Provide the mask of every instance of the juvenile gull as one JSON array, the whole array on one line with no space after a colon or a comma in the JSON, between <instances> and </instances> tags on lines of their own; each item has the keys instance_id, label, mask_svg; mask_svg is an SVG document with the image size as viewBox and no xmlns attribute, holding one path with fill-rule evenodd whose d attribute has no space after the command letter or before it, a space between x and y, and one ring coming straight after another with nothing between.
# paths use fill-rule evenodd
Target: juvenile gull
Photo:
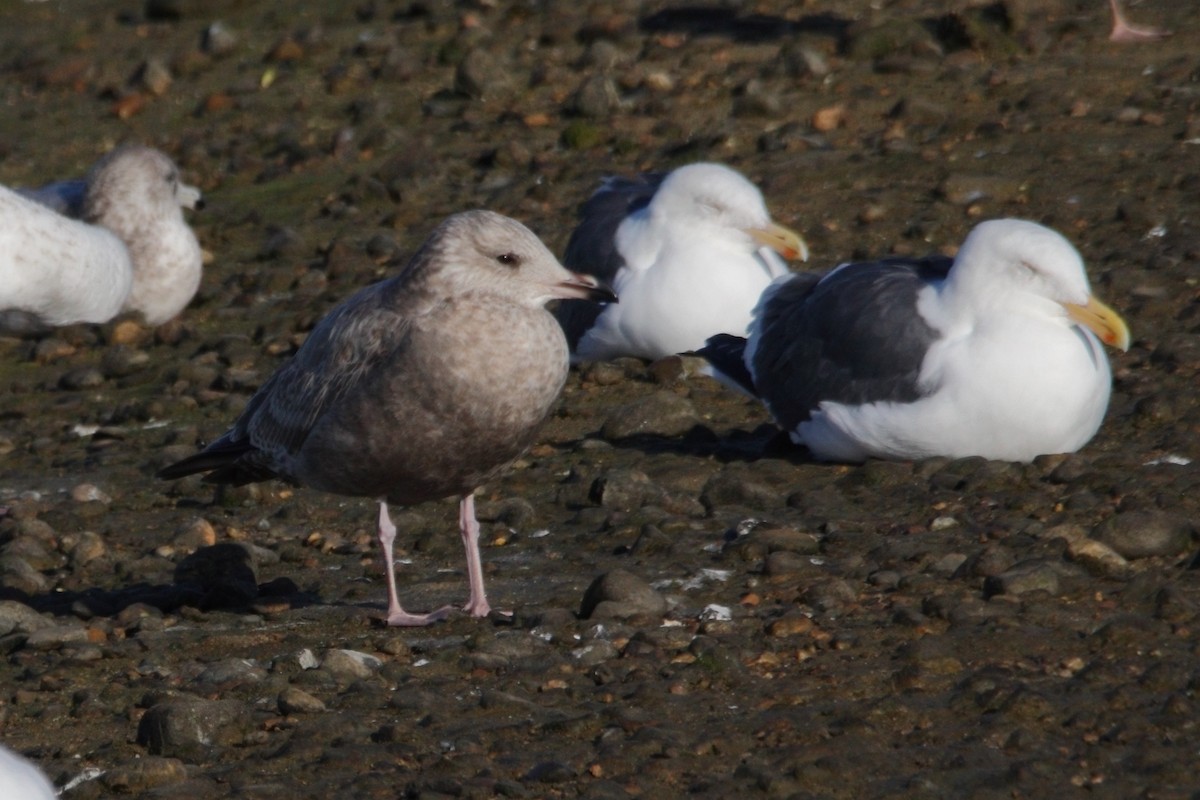
<instances>
[{"instance_id":1,"label":"juvenile gull","mask_svg":"<svg viewBox=\"0 0 1200 800\"><path fill-rule=\"evenodd\" d=\"M177 166L160 151L137 145L127 145L112 151L95 164L85 181L62 181L38 189L15 191L0 186L0 310L23 311L50 325L107 321L124 309L140 312L149 324L158 325L177 315L195 294L201 277L202 255L197 239L182 215L181 207L196 208L201 193L180 181Z\"/></svg>"},{"instance_id":2,"label":"juvenile gull","mask_svg":"<svg viewBox=\"0 0 1200 800\"><path fill-rule=\"evenodd\" d=\"M817 459L855 462L874 457L893 459L978 456L1026 462L1041 454L1075 451L1089 441L1101 424L1111 392L1111 371L1100 341L1127 350L1130 334L1121 316L1092 296L1080 254L1064 237L1040 224L1005 218L982 223L972 231L953 260L938 256L920 259L896 258L840 266L825 276L798 274L778 281L764 293L747 338L716 336L701 351L723 375L757 396L796 443L806 445Z\"/></svg>"},{"instance_id":3,"label":"juvenile gull","mask_svg":"<svg viewBox=\"0 0 1200 800\"><path fill-rule=\"evenodd\" d=\"M613 288L622 301L615 306L581 301L562 302L556 311L576 360L602 360L625 356L655 359L701 347L708 337L720 332L744 334L757 298L773 279L788 272L783 258L807 257L807 246L798 234L772 221L759 189L734 169L716 163L698 163L676 169L669 174L607 179L581 209L581 221L570 238L563 261L569 268L592 274Z\"/></svg>"},{"instance_id":4,"label":"juvenile gull","mask_svg":"<svg viewBox=\"0 0 1200 800\"><path fill-rule=\"evenodd\" d=\"M552 298L616 299L589 277L567 272L526 226L490 211L472 211L449 217L434 232L400 274L357 292L318 323L296 355L259 389L231 430L204 450L159 472L166 479L206 471L208 482L240 484L277 477L327 492L379 498L379 531L388 583L388 624L421 625L446 617L449 606L427 614L408 614L399 603L394 574L393 543L396 531L388 515L388 503L409 505L452 495L460 496L460 530L466 553L471 597L463 609L475 617L489 614L480 561L473 491L496 476L527 448L560 394L568 369L568 351L562 332L544 306Z\"/></svg>"}]
</instances>

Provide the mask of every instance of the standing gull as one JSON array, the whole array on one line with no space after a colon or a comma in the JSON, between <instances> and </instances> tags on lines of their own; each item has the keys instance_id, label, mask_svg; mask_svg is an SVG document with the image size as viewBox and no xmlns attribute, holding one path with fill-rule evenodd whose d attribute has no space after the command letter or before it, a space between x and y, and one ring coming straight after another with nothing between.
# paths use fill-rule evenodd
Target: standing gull
<instances>
[{"instance_id":1,"label":"standing gull","mask_svg":"<svg viewBox=\"0 0 1200 800\"><path fill-rule=\"evenodd\" d=\"M592 279L566 271L533 233L516 221L491 212L475 211L453 215L440 225L399 275L361 290L333 310L314 329L296 355L260 388L229 432L201 452L162 470L159 477L173 478L204 471L209 482L241 484L277 477L334 494L379 497L379 532L388 584L388 624L420 626L448 616L449 606L427 614L407 613L400 605L395 583L393 546L396 530L388 515L388 503L409 505L452 495L460 496L460 531L466 551L470 598L463 610L478 618L489 614L480 559L473 495L476 488L497 476L526 449L556 401L569 369L565 338L544 306L552 298L616 299Z\"/></svg>"},{"instance_id":2,"label":"standing gull","mask_svg":"<svg viewBox=\"0 0 1200 800\"><path fill-rule=\"evenodd\" d=\"M15 191L0 186L0 309L24 312L49 325L107 321L123 310L139 311L150 325L158 325L177 315L194 295L201 279L202 254L195 236L182 215L181 207L196 208L201 196L198 190L181 182L175 164L158 150L130 144L112 151L94 165L85 181L63 181L39 189Z\"/></svg>"},{"instance_id":3,"label":"standing gull","mask_svg":"<svg viewBox=\"0 0 1200 800\"><path fill-rule=\"evenodd\" d=\"M721 332L744 334L759 294L777 277L788 272L783 258L807 257L807 246L795 232L772 222L759 189L734 169L713 162L684 166L666 175L607 179L581 209L581 219L568 244L563 262L570 268L588 272L614 288L622 302L616 306L582 301L561 302L556 312L577 360L602 360L625 356L655 359L701 347L708 337Z\"/></svg>"},{"instance_id":4,"label":"standing gull","mask_svg":"<svg viewBox=\"0 0 1200 800\"><path fill-rule=\"evenodd\" d=\"M872 457L891 459L977 456L1026 462L1041 454L1076 451L1092 438L1103 420L1111 390L1111 371L1100 341L1125 350L1129 344L1129 330L1117 313L1092 296L1080 254L1064 237L1046 227L1022 220L1004 219L981 223L970 234L955 257L903 258L843 265L824 276L800 274L778 281L764 293L747 339L719 335L701 351L724 376L761 398L777 422L818 459L853 462Z\"/></svg>"}]
</instances>

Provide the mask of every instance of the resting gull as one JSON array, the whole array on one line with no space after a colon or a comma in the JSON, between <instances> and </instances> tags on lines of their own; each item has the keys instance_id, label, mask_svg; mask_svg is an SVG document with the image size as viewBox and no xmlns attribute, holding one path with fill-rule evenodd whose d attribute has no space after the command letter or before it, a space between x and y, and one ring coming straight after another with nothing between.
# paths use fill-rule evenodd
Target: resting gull
<instances>
[{"instance_id":1,"label":"resting gull","mask_svg":"<svg viewBox=\"0 0 1200 800\"><path fill-rule=\"evenodd\" d=\"M578 301L562 302L556 312L577 360L604 360L622 356L656 359L697 348L716 332L744 334L757 298L773 279L788 272L783 258L808 257L805 243L796 233L772 222L759 189L734 169L713 162L682 166L669 174L607 179L581 209L581 219L567 246L564 262L569 268L593 274L622 297L618 306Z\"/></svg>"},{"instance_id":2,"label":"resting gull","mask_svg":"<svg viewBox=\"0 0 1200 800\"><path fill-rule=\"evenodd\" d=\"M7 747L0 745L0 797L9 800L56 800L58 795L53 785L45 775L34 763Z\"/></svg>"},{"instance_id":3,"label":"resting gull","mask_svg":"<svg viewBox=\"0 0 1200 800\"><path fill-rule=\"evenodd\" d=\"M201 196L198 190L181 182L176 165L162 152L136 144L115 149L95 164L85 181L63 181L38 189L15 191L0 186L0 310L21 311L51 325L107 321L123 310L139 311L150 325L162 324L178 314L194 295L201 277L202 255L196 237L182 216L181 207L196 208Z\"/></svg>"},{"instance_id":4,"label":"resting gull","mask_svg":"<svg viewBox=\"0 0 1200 800\"><path fill-rule=\"evenodd\" d=\"M471 597L463 610L478 617L491 611L484 591L473 490L497 475L529 446L553 406L568 375L568 351L562 332L544 306L552 298L616 299L592 278L567 272L526 226L493 212L472 210L443 221L399 275L363 289L338 306L317 325L293 359L264 383L229 431L203 451L159 472L166 479L205 471L209 482L241 484L277 477L327 492L379 498L379 531L388 583L388 624L423 625L448 616L449 606L427 614L411 614L401 607L395 587L393 547L396 530L388 515L388 503L409 505L452 495L460 496L460 530L466 553Z\"/></svg>"},{"instance_id":5,"label":"resting gull","mask_svg":"<svg viewBox=\"0 0 1200 800\"><path fill-rule=\"evenodd\" d=\"M1004 219L981 223L967 236L956 257L900 258L842 265L825 275L799 274L778 281L764 293L747 339L725 335L713 338L701 351L724 376L761 398L777 422L818 459L853 462L872 457L892 459L976 456L1026 462L1041 454L1075 451L1089 441L1101 424L1111 392L1111 371L1100 341L1127 350L1130 332L1121 317L1091 294L1081 255L1063 236L1034 222Z\"/></svg>"}]
</instances>

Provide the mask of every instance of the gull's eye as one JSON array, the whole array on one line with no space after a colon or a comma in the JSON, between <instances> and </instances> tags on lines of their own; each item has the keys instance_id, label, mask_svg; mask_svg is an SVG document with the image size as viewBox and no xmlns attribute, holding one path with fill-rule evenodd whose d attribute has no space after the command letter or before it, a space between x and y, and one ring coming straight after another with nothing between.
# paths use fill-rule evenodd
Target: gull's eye
<instances>
[{"instance_id":1,"label":"gull's eye","mask_svg":"<svg viewBox=\"0 0 1200 800\"><path fill-rule=\"evenodd\" d=\"M500 263L511 268L516 268L520 266L521 262L521 258L516 254L509 252L496 256L496 260Z\"/></svg>"}]
</instances>

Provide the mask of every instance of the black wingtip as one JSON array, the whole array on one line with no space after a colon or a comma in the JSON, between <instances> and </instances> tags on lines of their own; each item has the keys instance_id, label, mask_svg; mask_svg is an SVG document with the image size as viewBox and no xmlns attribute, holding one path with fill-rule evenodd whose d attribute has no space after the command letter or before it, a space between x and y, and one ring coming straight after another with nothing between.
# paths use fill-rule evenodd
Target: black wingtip
<instances>
[{"instance_id":1,"label":"black wingtip","mask_svg":"<svg viewBox=\"0 0 1200 800\"><path fill-rule=\"evenodd\" d=\"M695 354L705 359L713 366L718 378L733 384L749 394L756 395L753 377L744 362L746 338L725 333L712 336L706 342L705 346L696 351Z\"/></svg>"}]
</instances>

